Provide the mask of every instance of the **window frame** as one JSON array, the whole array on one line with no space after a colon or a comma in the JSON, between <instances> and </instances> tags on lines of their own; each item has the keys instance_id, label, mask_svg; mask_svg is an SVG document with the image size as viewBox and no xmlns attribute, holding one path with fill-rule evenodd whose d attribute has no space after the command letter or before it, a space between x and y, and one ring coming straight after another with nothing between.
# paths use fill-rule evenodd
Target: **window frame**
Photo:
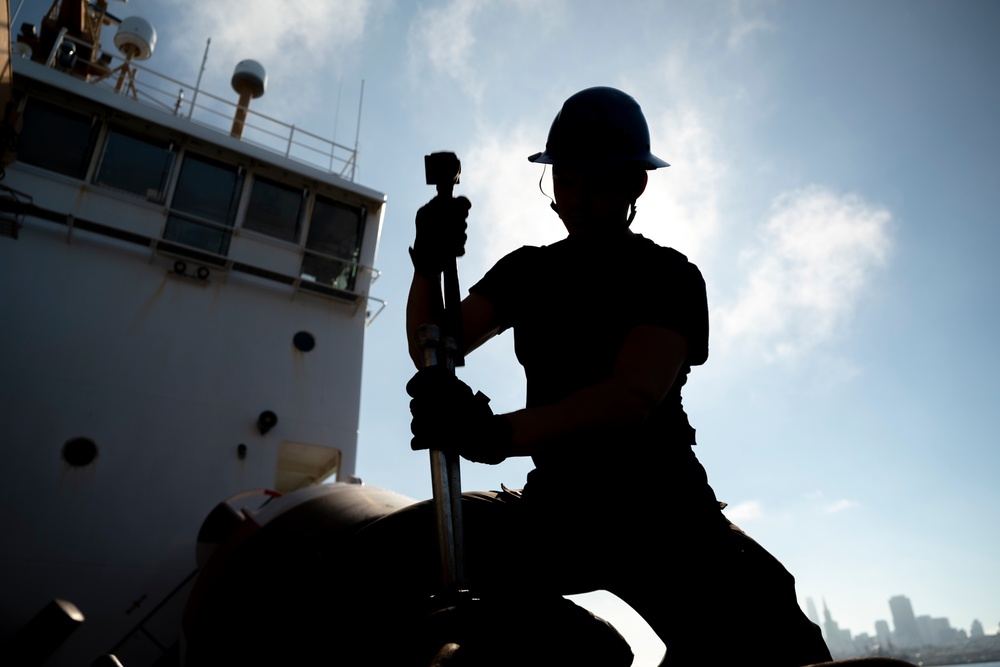
<instances>
[{"instance_id":1,"label":"window frame","mask_svg":"<svg viewBox=\"0 0 1000 667\"><path fill-rule=\"evenodd\" d=\"M165 204L172 196L172 187L177 178L179 170L178 165L183 154L179 147L181 142L169 136L158 137L156 133L144 133L129 123L107 121L102 131L101 148L94 167L91 181L94 185L133 197L159 204ZM149 192L142 194L113 184L100 181L100 174L106 163L108 146L115 133L133 140L153 145L162 142L167 156L162 175L157 197L150 197Z\"/></svg>"},{"instance_id":2,"label":"window frame","mask_svg":"<svg viewBox=\"0 0 1000 667\"><path fill-rule=\"evenodd\" d=\"M361 261L367 226L368 207L362 203L349 201L342 197L334 196L331 192L312 192L306 224L301 244L303 255L299 268L299 279L304 284L313 285L320 289L357 293L357 281L364 268ZM324 200L334 206L353 210L357 212L357 221L355 229L354 257L350 258L334 255L322 250L316 250L309 247L310 239L313 233L316 213L316 205L319 200ZM334 284L345 269L340 269L337 277L327 282L320 281L317 274L306 272L306 266L311 257L333 263L340 263L351 267L343 287Z\"/></svg>"},{"instance_id":3,"label":"window frame","mask_svg":"<svg viewBox=\"0 0 1000 667\"><path fill-rule=\"evenodd\" d=\"M61 105L47 96L29 94L25 98L20 110L22 124L19 133L19 144L17 154L17 162L67 178L88 183L93 172L97 149L101 142L105 124L105 120L99 110L84 104L84 110L70 109L65 105ZM51 164L45 165L25 160L23 151L24 141L24 122L33 115L29 112L29 105L36 105L64 118L77 117L90 120L90 132L80 161L79 168L72 173L52 168ZM59 153L64 151L60 146L59 150L51 150L48 152ZM46 135L54 139L55 133L46 133Z\"/></svg>"},{"instance_id":4,"label":"window frame","mask_svg":"<svg viewBox=\"0 0 1000 667\"><path fill-rule=\"evenodd\" d=\"M180 152L171 176L166 203L166 214L160 237L162 242L189 249L192 254L227 259L233 236L240 226L247 172L243 164L227 162L202 152L184 149ZM234 186L230 194L230 201L226 216L229 221L228 225L186 210L177 208L175 201L181 184L183 172L189 158L209 165L235 170ZM173 220L190 225L221 231L223 240L218 251L189 243L178 239L168 238L167 234Z\"/></svg>"},{"instance_id":5,"label":"window frame","mask_svg":"<svg viewBox=\"0 0 1000 667\"><path fill-rule=\"evenodd\" d=\"M304 239L311 208L311 204L314 194L306 184L301 182L297 185L286 178L275 177L264 170L252 169L249 173L249 179L245 179L243 199L238 216L240 231L269 242L277 243L292 248L304 248ZM299 205L294 224L294 233L292 239L283 238L269 233L260 229L256 229L247 226L255 188L259 181L279 188L298 193Z\"/></svg>"}]
</instances>

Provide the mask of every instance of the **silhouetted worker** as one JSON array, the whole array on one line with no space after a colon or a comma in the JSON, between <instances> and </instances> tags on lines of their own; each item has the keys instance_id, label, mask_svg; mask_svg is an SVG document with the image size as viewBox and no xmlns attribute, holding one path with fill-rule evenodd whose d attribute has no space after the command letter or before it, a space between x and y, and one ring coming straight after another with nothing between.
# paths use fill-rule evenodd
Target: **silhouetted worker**
<instances>
[{"instance_id":1,"label":"silhouetted worker","mask_svg":"<svg viewBox=\"0 0 1000 667\"><path fill-rule=\"evenodd\" d=\"M528 157L531 162L552 165L555 210L569 235L553 245L521 248L504 257L474 286L462 304L462 339L467 354L503 330L513 329L516 354L528 380L525 409L495 416L484 399L441 368L421 369L409 384L414 448L449 447L471 461L496 464L511 456L531 456L535 464L523 491L472 495L467 498L466 529L469 579L474 590L499 595L566 594L604 588L620 597L645 619L668 647L664 665L750 664L799 666L831 659L818 628L799 610L792 577L775 558L727 520L692 448L696 436L681 405L681 392L691 367L703 364L708 357L708 323L705 286L700 271L681 254L630 231L637 201L647 185L647 171L669 166L650 152L649 128L636 100L619 90L598 86L570 96L554 120L543 152ZM412 257L415 270L407 307L407 331L415 364L422 366L420 352L412 343L418 325L441 320L440 271L464 251L468 199L436 198L418 211Z\"/></svg>"}]
</instances>

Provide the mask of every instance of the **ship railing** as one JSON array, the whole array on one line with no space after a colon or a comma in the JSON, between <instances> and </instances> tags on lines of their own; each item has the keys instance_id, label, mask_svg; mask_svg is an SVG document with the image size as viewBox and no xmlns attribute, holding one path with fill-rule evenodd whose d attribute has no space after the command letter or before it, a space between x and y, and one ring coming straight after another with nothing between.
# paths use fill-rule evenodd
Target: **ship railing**
<instances>
[{"instance_id":1,"label":"ship railing","mask_svg":"<svg viewBox=\"0 0 1000 667\"><path fill-rule=\"evenodd\" d=\"M200 83L193 86L121 56L100 50L97 58L85 64L86 74L82 76L86 81L162 111L212 129L230 134L230 128L239 104L200 89ZM242 140L301 163L309 165L353 182L356 168L356 149L247 108ZM46 61L46 66L76 74L77 66L60 60L61 48L66 41L87 49L93 49L92 44L69 35L64 29L59 35ZM153 81L143 80L141 87L136 85L137 73L147 74ZM186 89L192 92L191 100L184 99Z\"/></svg>"},{"instance_id":2,"label":"ship railing","mask_svg":"<svg viewBox=\"0 0 1000 667\"><path fill-rule=\"evenodd\" d=\"M158 239L152 239L151 245L157 253L179 260L174 266L174 273L187 274L186 259L205 265L192 271L191 275L205 280L212 270L230 271L235 270L293 286L293 295L301 291L320 294L346 301L357 302L359 296L366 300L366 327L373 323L387 306L387 301L370 295L368 289L357 290L358 282L367 279L369 286L375 283L382 274L377 268L363 264L355 259L307 248L300 248L302 255L297 276L261 268L232 258L227 254L232 238L239 236L239 229L192 214L185 213L181 215L172 215L167 221ZM172 222L206 228L218 232L222 241L217 249L189 243L179 238L166 238L167 226ZM327 268L326 275L318 273Z\"/></svg>"},{"instance_id":3,"label":"ship railing","mask_svg":"<svg viewBox=\"0 0 1000 667\"><path fill-rule=\"evenodd\" d=\"M362 264L355 259L350 259L304 247L302 269L295 283L295 290L303 289L311 292L334 293L345 290L353 292L358 281L366 275L370 285L374 284L383 273L374 267ZM328 281L317 280L317 276L306 273L306 267L309 257L331 265L338 265L342 267L337 276ZM366 294L368 305L366 312L366 326L368 326L380 315L387 305L385 300Z\"/></svg>"}]
</instances>

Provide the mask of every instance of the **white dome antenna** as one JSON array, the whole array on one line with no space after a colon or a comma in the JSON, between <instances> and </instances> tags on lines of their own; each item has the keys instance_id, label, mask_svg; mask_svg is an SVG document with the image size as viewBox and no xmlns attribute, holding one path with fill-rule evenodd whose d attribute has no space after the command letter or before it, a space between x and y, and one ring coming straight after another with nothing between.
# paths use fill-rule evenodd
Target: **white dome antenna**
<instances>
[{"instance_id":1,"label":"white dome antenna","mask_svg":"<svg viewBox=\"0 0 1000 667\"><path fill-rule=\"evenodd\" d=\"M156 31L148 21L137 16L130 16L122 20L114 39L115 47L129 60L146 60L151 57L156 43Z\"/></svg>"},{"instance_id":2,"label":"white dome antenna","mask_svg":"<svg viewBox=\"0 0 1000 667\"><path fill-rule=\"evenodd\" d=\"M120 93L125 87L134 97L136 96L135 81L136 70L130 65L134 61L147 60L152 56L156 41L156 31L149 22L139 16L132 16L122 19L113 42L125 59L123 63L108 74L111 75L117 72L118 76L115 91Z\"/></svg>"},{"instance_id":3,"label":"white dome antenna","mask_svg":"<svg viewBox=\"0 0 1000 667\"><path fill-rule=\"evenodd\" d=\"M252 60L243 60L236 65L231 81L232 87L240 96L230 136L240 139L242 135L251 99L256 99L262 96L266 90L267 76L265 69L259 62Z\"/></svg>"}]
</instances>

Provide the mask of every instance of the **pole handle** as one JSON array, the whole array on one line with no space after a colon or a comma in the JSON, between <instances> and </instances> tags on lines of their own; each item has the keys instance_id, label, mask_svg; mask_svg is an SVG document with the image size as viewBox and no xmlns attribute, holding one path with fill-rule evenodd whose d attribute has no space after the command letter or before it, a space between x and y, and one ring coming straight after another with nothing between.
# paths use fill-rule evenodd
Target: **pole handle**
<instances>
[{"instance_id":1,"label":"pole handle","mask_svg":"<svg viewBox=\"0 0 1000 667\"><path fill-rule=\"evenodd\" d=\"M464 366L463 343L461 339L461 296L456 259L447 266L443 272L444 310L443 326L445 339L450 338L456 342L455 353L450 357L455 367ZM426 184L435 186L439 197L452 199L455 185L460 184L461 164L456 154L449 152L438 152L424 156Z\"/></svg>"}]
</instances>

